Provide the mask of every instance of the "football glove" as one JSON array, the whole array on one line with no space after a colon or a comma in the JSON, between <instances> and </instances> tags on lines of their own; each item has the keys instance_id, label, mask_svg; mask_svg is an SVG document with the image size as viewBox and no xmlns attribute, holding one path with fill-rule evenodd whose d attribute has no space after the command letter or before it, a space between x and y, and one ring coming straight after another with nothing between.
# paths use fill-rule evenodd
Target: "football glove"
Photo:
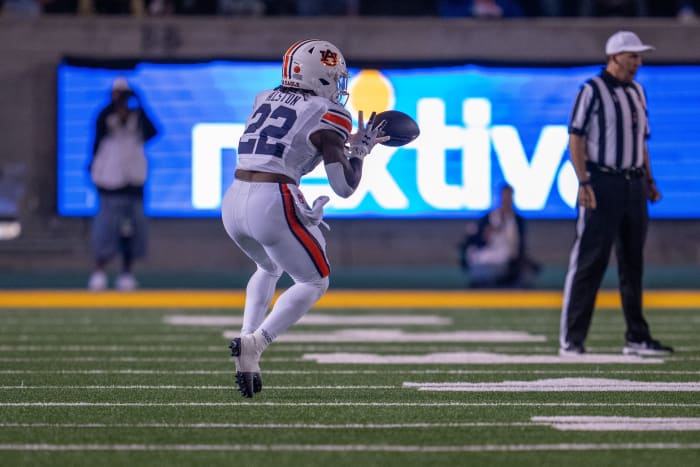
<instances>
[{"instance_id":1,"label":"football glove","mask_svg":"<svg viewBox=\"0 0 700 467\"><path fill-rule=\"evenodd\" d=\"M330 227L323 220L323 211L324 207L331 199L327 196L320 196L314 200L311 207L302 198L294 197L296 205L296 211L303 224L307 226L323 225L326 229L330 230Z\"/></svg>"},{"instance_id":2,"label":"football glove","mask_svg":"<svg viewBox=\"0 0 700 467\"><path fill-rule=\"evenodd\" d=\"M348 157L354 158L358 158L362 160L370 153L372 149L377 143L381 143L389 140L390 136L384 136L384 129L387 121L375 122L376 111L371 114L368 124L365 127L363 116L363 112L359 110L358 117L358 128L356 133L350 135L349 140Z\"/></svg>"}]
</instances>

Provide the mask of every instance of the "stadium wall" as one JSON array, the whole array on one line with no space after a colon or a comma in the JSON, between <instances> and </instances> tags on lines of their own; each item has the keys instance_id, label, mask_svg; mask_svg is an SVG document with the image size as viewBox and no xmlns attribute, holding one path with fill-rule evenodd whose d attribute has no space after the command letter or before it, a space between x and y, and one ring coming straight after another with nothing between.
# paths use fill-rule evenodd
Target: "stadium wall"
<instances>
[{"instance_id":1,"label":"stadium wall","mask_svg":"<svg viewBox=\"0 0 700 467\"><path fill-rule=\"evenodd\" d=\"M700 63L700 28L670 19L531 19L494 21L424 18L202 18L58 17L27 19L0 18L0 172L18 166L24 185L19 214L24 230L18 239L0 242L0 275L12 271L87 269L90 261L87 252L88 219L57 217L55 208L56 120L55 67L64 55L104 58L279 58L288 45L302 37L322 37L340 45L349 62L476 60L498 62L576 62L603 63L602 43L617 29L633 29L658 50L647 58L649 63ZM464 229L463 220L380 220L332 220L328 237L331 260L336 267L375 266L455 266L455 247ZM151 224L151 255L144 268L166 271L250 268L248 260L229 242L218 219L152 219ZM698 265L700 261L700 224L696 221L656 221L652 223L647 250L648 265ZM532 255L548 264L565 265L574 232L573 221L530 221L530 235Z\"/></svg>"}]
</instances>

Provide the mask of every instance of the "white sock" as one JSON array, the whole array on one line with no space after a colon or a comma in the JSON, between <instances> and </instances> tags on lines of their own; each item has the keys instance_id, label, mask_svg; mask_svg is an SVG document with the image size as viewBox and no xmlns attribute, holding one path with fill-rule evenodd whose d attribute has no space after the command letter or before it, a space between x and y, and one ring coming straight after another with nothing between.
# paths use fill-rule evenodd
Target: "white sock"
<instances>
[{"instance_id":1,"label":"white sock","mask_svg":"<svg viewBox=\"0 0 700 467\"><path fill-rule=\"evenodd\" d=\"M261 328L252 333L254 344L256 351L260 354L267 348L272 341L272 339L265 330Z\"/></svg>"},{"instance_id":2,"label":"white sock","mask_svg":"<svg viewBox=\"0 0 700 467\"><path fill-rule=\"evenodd\" d=\"M276 284L282 274L274 274L258 268L250 278L246 290L246 297L243 316L243 322L241 331L241 335L251 334L258 328L264 319L275 291Z\"/></svg>"},{"instance_id":3,"label":"white sock","mask_svg":"<svg viewBox=\"0 0 700 467\"><path fill-rule=\"evenodd\" d=\"M258 330L265 334L268 343L283 333L290 327L302 318L308 311L323 295L328 287L329 281L326 277L312 282L299 282L294 284L281 295L277 300L272 310L260 326Z\"/></svg>"}]
</instances>

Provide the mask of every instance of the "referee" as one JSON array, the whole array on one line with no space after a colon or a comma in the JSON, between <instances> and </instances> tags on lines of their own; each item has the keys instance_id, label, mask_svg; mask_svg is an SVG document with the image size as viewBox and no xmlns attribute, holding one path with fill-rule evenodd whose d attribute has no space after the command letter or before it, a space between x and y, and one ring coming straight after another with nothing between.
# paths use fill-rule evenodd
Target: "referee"
<instances>
[{"instance_id":1,"label":"referee","mask_svg":"<svg viewBox=\"0 0 700 467\"><path fill-rule=\"evenodd\" d=\"M647 200L655 203L661 197L652 177L646 140L649 136L646 97L642 85L633 80L642 61L642 53L655 48L644 44L634 32L620 31L609 37L606 46L607 64L600 74L585 82L578 93L573 110L569 128L569 152L579 183L576 237L571 252L564 289L560 329L560 356L585 354L584 343L591 323L595 301L614 243L618 267L619 286L626 327L623 353L629 355L660 355L672 353L673 349L652 338L642 311L643 252L648 222Z\"/></svg>"}]
</instances>

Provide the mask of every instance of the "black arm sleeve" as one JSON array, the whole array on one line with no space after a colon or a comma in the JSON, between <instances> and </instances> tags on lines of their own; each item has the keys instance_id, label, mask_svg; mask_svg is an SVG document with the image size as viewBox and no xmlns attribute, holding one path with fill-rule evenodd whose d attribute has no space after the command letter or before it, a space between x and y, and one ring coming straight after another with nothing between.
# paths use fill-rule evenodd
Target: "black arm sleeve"
<instances>
[{"instance_id":1,"label":"black arm sleeve","mask_svg":"<svg viewBox=\"0 0 700 467\"><path fill-rule=\"evenodd\" d=\"M148 141L157 135L158 131L146 112L142 107L140 116L141 122L142 133L144 142Z\"/></svg>"},{"instance_id":2,"label":"black arm sleeve","mask_svg":"<svg viewBox=\"0 0 700 467\"><path fill-rule=\"evenodd\" d=\"M477 231L474 235L473 244L477 246L478 248L482 248L486 245L487 241L485 234L486 229L489 225L490 221L489 214L486 214L479 219L477 226Z\"/></svg>"},{"instance_id":3,"label":"black arm sleeve","mask_svg":"<svg viewBox=\"0 0 700 467\"><path fill-rule=\"evenodd\" d=\"M89 173L90 172L94 159L102 139L106 136L107 132L107 126L106 124L107 116L111 111L112 107L113 106L109 105L102 110L99 114L96 121L94 139L91 157L87 167Z\"/></svg>"}]
</instances>

